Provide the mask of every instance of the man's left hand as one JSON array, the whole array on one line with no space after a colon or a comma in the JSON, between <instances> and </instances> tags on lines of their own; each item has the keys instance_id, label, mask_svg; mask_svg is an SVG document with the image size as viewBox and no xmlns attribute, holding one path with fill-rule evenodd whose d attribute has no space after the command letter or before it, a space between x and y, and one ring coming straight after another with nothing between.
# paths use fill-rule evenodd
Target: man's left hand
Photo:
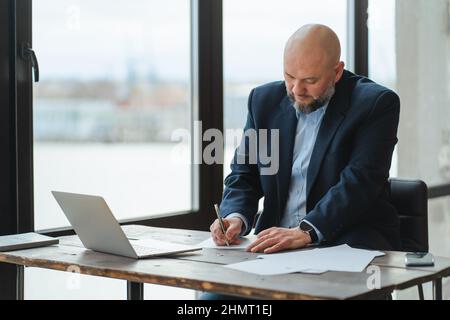
<instances>
[{"instance_id":1,"label":"man's left hand","mask_svg":"<svg viewBox=\"0 0 450 320\"><path fill-rule=\"evenodd\" d=\"M249 252L254 252L273 253L284 250L291 249L303 248L312 243L311 237L308 233L301 230L297 228L291 229L274 227L265 230L261 232L257 235L257 239L250 245L245 249Z\"/></svg>"}]
</instances>

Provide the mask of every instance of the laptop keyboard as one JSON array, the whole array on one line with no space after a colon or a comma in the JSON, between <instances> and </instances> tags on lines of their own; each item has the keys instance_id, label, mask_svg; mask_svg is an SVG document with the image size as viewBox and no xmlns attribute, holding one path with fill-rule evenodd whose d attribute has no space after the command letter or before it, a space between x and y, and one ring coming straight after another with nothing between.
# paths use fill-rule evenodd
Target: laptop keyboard
<instances>
[{"instance_id":1,"label":"laptop keyboard","mask_svg":"<svg viewBox=\"0 0 450 320\"><path fill-rule=\"evenodd\" d=\"M133 245L133 247L138 255L141 256L149 255L154 254L160 251L160 249L156 248L146 247L137 245Z\"/></svg>"}]
</instances>

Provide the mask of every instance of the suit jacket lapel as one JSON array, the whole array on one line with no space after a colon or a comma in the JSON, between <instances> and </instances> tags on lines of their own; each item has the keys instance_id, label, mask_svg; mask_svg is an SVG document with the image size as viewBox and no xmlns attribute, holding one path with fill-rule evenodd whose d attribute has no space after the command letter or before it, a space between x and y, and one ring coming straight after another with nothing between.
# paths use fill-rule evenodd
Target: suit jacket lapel
<instances>
[{"instance_id":1,"label":"suit jacket lapel","mask_svg":"<svg viewBox=\"0 0 450 320\"><path fill-rule=\"evenodd\" d=\"M342 121L349 106L349 103L347 93L347 78L348 76L345 72L340 81L336 85L336 93L330 101L320 127L310 161L307 176L307 190L306 199L308 200L312 187L316 179L324 157L330 143Z\"/></svg>"},{"instance_id":2,"label":"suit jacket lapel","mask_svg":"<svg viewBox=\"0 0 450 320\"><path fill-rule=\"evenodd\" d=\"M279 204L279 214L281 215L285 205L291 177L293 158L293 148L295 139L297 123L298 120L295 111L289 98L286 96L282 101L280 106L282 112L279 113L275 123L277 123L280 131L279 160L279 169L277 177L277 185Z\"/></svg>"}]
</instances>

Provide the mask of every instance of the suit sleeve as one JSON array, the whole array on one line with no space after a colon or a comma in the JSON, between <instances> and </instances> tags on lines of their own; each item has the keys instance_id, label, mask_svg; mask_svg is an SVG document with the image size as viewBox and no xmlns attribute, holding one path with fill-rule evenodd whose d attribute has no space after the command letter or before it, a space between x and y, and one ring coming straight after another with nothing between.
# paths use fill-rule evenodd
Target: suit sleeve
<instances>
[{"instance_id":1,"label":"suit sleeve","mask_svg":"<svg viewBox=\"0 0 450 320\"><path fill-rule=\"evenodd\" d=\"M399 121L400 103L398 96L391 91L384 91L377 99L369 114L356 132L353 146L349 162L340 175L339 182L326 193L307 216L308 221L320 230L327 242L331 242L348 229L366 219L365 213L380 195L389 176L392 154L397 141L397 130Z\"/></svg>"},{"instance_id":2,"label":"suit sleeve","mask_svg":"<svg viewBox=\"0 0 450 320\"><path fill-rule=\"evenodd\" d=\"M250 94L248 104L248 114L244 131L243 138L240 145L236 150L231 165L232 172L225 178L225 186L221 206L221 214L224 217L237 212L246 218L245 224L249 226L246 231L247 234L250 231L253 220L258 208L258 203L263 194L259 176L259 172L257 164L255 160L256 156L256 148L255 143L252 143L251 139L246 138L256 132L256 127L252 113L252 102L254 90Z\"/></svg>"}]
</instances>

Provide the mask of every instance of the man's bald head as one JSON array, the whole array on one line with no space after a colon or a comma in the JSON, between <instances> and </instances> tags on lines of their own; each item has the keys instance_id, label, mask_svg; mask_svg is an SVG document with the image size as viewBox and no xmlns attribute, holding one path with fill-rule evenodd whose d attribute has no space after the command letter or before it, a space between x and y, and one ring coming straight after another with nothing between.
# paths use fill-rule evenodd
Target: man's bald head
<instances>
[{"instance_id":1,"label":"man's bald head","mask_svg":"<svg viewBox=\"0 0 450 320\"><path fill-rule=\"evenodd\" d=\"M315 24L313 25L305 25L295 32L289 39L285 47L284 60L284 73L287 92L289 97L292 101L297 109L307 113L312 112L327 103L335 93L335 85L342 76L344 68L344 63L340 61L341 49L338 37L333 30L326 26Z\"/></svg>"},{"instance_id":2,"label":"man's bald head","mask_svg":"<svg viewBox=\"0 0 450 320\"><path fill-rule=\"evenodd\" d=\"M295 32L289 39L285 48L285 59L290 58L295 58L304 60L305 63L320 63L324 66L333 67L340 61L341 49L340 42L335 32L330 28L324 25L316 24L310 24L302 27Z\"/></svg>"}]
</instances>

